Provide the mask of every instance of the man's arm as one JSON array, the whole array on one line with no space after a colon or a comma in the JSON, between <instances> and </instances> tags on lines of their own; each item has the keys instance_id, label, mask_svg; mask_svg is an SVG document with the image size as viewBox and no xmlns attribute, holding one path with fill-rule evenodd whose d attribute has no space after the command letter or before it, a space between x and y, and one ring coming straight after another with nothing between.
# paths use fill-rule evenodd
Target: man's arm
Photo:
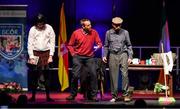
<instances>
[{"instance_id":1,"label":"man's arm","mask_svg":"<svg viewBox=\"0 0 180 109\"><path fill-rule=\"evenodd\" d=\"M34 47L33 45L34 39L34 30L32 27L29 32L28 39L28 44L27 45L29 58L28 61L28 63L33 64L35 64L35 59L33 51Z\"/></svg>"},{"instance_id":2,"label":"man's arm","mask_svg":"<svg viewBox=\"0 0 180 109\"><path fill-rule=\"evenodd\" d=\"M53 62L53 57L55 50L55 33L52 27L51 26L50 37L51 37L50 40L50 55L48 60L48 64L49 63Z\"/></svg>"},{"instance_id":3,"label":"man's arm","mask_svg":"<svg viewBox=\"0 0 180 109\"><path fill-rule=\"evenodd\" d=\"M109 31L106 32L105 41L103 53L102 56L103 54L103 60L102 58L103 62L107 63L107 58L109 45L108 37L109 35Z\"/></svg>"},{"instance_id":4,"label":"man's arm","mask_svg":"<svg viewBox=\"0 0 180 109\"><path fill-rule=\"evenodd\" d=\"M109 35L109 31L106 32L106 33L104 45L104 50L103 57L107 57L108 53L109 43L108 39Z\"/></svg>"},{"instance_id":5,"label":"man's arm","mask_svg":"<svg viewBox=\"0 0 180 109\"><path fill-rule=\"evenodd\" d=\"M34 58L33 50L34 46L33 47L34 38L34 34L33 36L34 31L32 27L29 32L28 38L28 42L27 46L28 50L28 54L30 59Z\"/></svg>"},{"instance_id":6,"label":"man's arm","mask_svg":"<svg viewBox=\"0 0 180 109\"><path fill-rule=\"evenodd\" d=\"M127 30L125 36L126 34L126 44L128 53L129 59L132 59L133 58L133 54L132 45L130 40L129 33Z\"/></svg>"},{"instance_id":7,"label":"man's arm","mask_svg":"<svg viewBox=\"0 0 180 109\"><path fill-rule=\"evenodd\" d=\"M55 33L52 27L51 26L50 37L51 37L50 40L50 56L53 56L55 51Z\"/></svg>"},{"instance_id":8,"label":"man's arm","mask_svg":"<svg viewBox=\"0 0 180 109\"><path fill-rule=\"evenodd\" d=\"M75 51L73 45L74 47L75 39L75 35L73 31L73 34L72 34L68 44L67 46L72 56L74 56L75 55Z\"/></svg>"}]
</instances>

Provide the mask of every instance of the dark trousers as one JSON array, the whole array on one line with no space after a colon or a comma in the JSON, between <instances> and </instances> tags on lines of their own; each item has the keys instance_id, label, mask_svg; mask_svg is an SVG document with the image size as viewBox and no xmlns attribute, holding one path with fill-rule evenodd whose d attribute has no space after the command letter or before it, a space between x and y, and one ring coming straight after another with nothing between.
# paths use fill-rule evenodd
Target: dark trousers
<instances>
[{"instance_id":1,"label":"dark trousers","mask_svg":"<svg viewBox=\"0 0 180 109\"><path fill-rule=\"evenodd\" d=\"M97 92L97 79L96 68L94 58L90 57L80 56L74 56L73 59L72 75L71 82L71 94L72 96L76 96L78 91L78 80L80 76L80 78L81 84L85 79L86 81L86 79L89 74L90 79L89 77L90 85L89 83L90 87L90 96L92 97L96 96ZM82 70L83 65L86 69L86 71L82 71L83 69ZM87 71L89 72L86 72Z\"/></svg>"},{"instance_id":2,"label":"dark trousers","mask_svg":"<svg viewBox=\"0 0 180 109\"><path fill-rule=\"evenodd\" d=\"M30 65L29 69L29 73L31 73L30 76L31 81L30 79L32 93L32 97L35 98L36 93L38 85L38 81L41 75L44 77L44 82L46 94L46 98L47 98L51 97L49 96L50 88L50 83L49 79L50 81L50 75L51 77L49 70L47 69L49 69L48 65L41 67L39 67L35 65Z\"/></svg>"}]
</instances>

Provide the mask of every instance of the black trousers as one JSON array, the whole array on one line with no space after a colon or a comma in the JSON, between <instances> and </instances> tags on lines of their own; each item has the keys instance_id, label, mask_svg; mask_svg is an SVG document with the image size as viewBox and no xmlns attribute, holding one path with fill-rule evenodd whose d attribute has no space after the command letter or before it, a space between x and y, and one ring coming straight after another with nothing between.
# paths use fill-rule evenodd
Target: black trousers
<instances>
[{"instance_id":1,"label":"black trousers","mask_svg":"<svg viewBox=\"0 0 180 109\"><path fill-rule=\"evenodd\" d=\"M44 82L46 94L46 97L49 98L50 84L50 78L51 76L49 71L49 67L48 65L39 67L35 65L29 65L29 73L32 73L28 75L30 75L30 79L31 79L30 81L32 93L32 97L36 98L35 97L35 96L37 89L38 85L38 81L41 75L44 77Z\"/></svg>"},{"instance_id":2,"label":"black trousers","mask_svg":"<svg viewBox=\"0 0 180 109\"><path fill-rule=\"evenodd\" d=\"M89 78L90 84L89 83L90 88L90 92L89 93L91 94L88 94L92 97L96 96L98 88L97 85L98 85L97 82L97 76L95 62L93 57L78 56L74 56L73 59L72 75L71 82L71 94L72 96L76 96L78 91L78 79L80 78L81 83L86 80L87 76L91 77ZM85 67L88 72L84 71L83 71L82 67Z\"/></svg>"}]
</instances>

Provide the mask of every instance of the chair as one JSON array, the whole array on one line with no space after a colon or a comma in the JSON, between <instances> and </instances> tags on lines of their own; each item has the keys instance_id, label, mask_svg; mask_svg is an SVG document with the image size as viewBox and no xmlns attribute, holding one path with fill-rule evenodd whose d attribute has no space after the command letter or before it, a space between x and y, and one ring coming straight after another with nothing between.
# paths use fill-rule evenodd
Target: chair
<instances>
[{"instance_id":1,"label":"chair","mask_svg":"<svg viewBox=\"0 0 180 109\"><path fill-rule=\"evenodd\" d=\"M97 58L95 59L96 63L96 66L97 70L96 68L97 73L98 83L98 88L100 92L101 98L101 100L104 94L104 91L106 84L105 85L106 81L106 65L102 60L101 58Z\"/></svg>"},{"instance_id":2,"label":"chair","mask_svg":"<svg viewBox=\"0 0 180 109\"><path fill-rule=\"evenodd\" d=\"M106 73L106 64L100 59L102 58L95 58L96 68L98 83L98 90L100 91L101 99L103 98L104 93L104 89L106 85L105 82L106 84L106 77L105 79L106 75L105 77ZM87 77L83 79L81 77L81 85L80 92L84 94L84 98L87 98L88 100L89 96L88 94L89 88L89 75L87 75ZM86 66L84 66L82 70L84 72L88 72L86 68ZM84 74L83 72L82 74Z\"/></svg>"}]
</instances>

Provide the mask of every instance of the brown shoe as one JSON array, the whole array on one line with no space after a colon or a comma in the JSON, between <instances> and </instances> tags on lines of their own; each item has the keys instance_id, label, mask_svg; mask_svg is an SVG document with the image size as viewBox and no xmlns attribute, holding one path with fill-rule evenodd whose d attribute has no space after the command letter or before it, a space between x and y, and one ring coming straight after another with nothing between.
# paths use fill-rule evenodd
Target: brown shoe
<instances>
[{"instance_id":1,"label":"brown shoe","mask_svg":"<svg viewBox=\"0 0 180 109\"><path fill-rule=\"evenodd\" d=\"M124 98L124 102L128 102L132 100L133 99L129 96L125 96Z\"/></svg>"},{"instance_id":2,"label":"brown shoe","mask_svg":"<svg viewBox=\"0 0 180 109\"><path fill-rule=\"evenodd\" d=\"M99 100L98 101L97 97L91 97L88 99L94 102L98 102Z\"/></svg>"}]
</instances>

